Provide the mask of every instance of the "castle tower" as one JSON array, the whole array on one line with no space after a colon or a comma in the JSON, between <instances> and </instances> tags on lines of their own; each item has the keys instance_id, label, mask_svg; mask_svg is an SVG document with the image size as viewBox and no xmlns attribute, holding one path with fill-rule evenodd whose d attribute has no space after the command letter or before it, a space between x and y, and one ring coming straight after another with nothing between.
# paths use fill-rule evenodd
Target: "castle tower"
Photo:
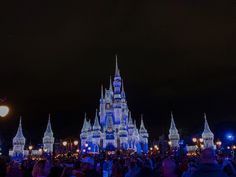
<instances>
[{"instance_id":1,"label":"castle tower","mask_svg":"<svg viewBox=\"0 0 236 177\"><path fill-rule=\"evenodd\" d=\"M117 56L116 57L116 64L114 80L113 84L114 88L114 102L113 106L114 110L114 119L115 129L118 129L119 127L120 122L122 118L122 110L121 105L122 107L121 98L121 87L122 83L121 85L122 79L120 73L120 71L118 67L118 63Z\"/></svg>"},{"instance_id":2,"label":"castle tower","mask_svg":"<svg viewBox=\"0 0 236 177\"><path fill-rule=\"evenodd\" d=\"M205 121L204 126L204 130L202 134L202 136L204 143L204 148L215 148L214 141L214 135L211 131L208 124L207 118L205 112L204 114L204 119Z\"/></svg>"},{"instance_id":3,"label":"castle tower","mask_svg":"<svg viewBox=\"0 0 236 177\"><path fill-rule=\"evenodd\" d=\"M13 149L12 156L14 157L18 157L23 158L25 156L24 152L25 144L26 140L23 134L22 127L22 120L20 116L20 119L18 129L16 134L14 138L13 139Z\"/></svg>"},{"instance_id":4,"label":"castle tower","mask_svg":"<svg viewBox=\"0 0 236 177\"><path fill-rule=\"evenodd\" d=\"M119 134L120 144L120 148L124 150L127 150L128 148L128 133L126 124L125 119L125 117L122 117L121 122L119 129Z\"/></svg>"},{"instance_id":5,"label":"castle tower","mask_svg":"<svg viewBox=\"0 0 236 177\"><path fill-rule=\"evenodd\" d=\"M133 141L133 147L136 153L137 152L139 154L143 153L142 152L141 144L140 141L141 143L140 136L140 135L138 131L137 125L135 119L134 122L134 129L133 136L134 140Z\"/></svg>"},{"instance_id":6,"label":"castle tower","mask_svg":"<svg viewBox=\"0 0 236 177\"><path fill-rule=\"evenodd\" d=\"M140 136L140 140L142 147L143 152L146 153L148 152L148 138L149 136L147 130L144 125L143 119L143 115L141 115L141 123L139 132Z\"/></svg>"},{"instance_id":7,"label":"castle tower","mask_svg":"<svg viewBox=\"0 0 236 177\"><path fill-rule=\"evenodd\" d=\"M53 147L55 139L54 140L53 133L51 125L50 114L49 116L46 130L44 134L43 141L44 149L48 151L46 152L52 154L53 152Z\"/></svg>"},{"instance_id":8,"label":"castle tower","mask_svg":"<svg viewBox=\"0 0 236 177\"><path fill-rule=\"evenodd\" d=\"M95 152L99 152L100 143L101 137L101 127L99 123L97 109L96 111L95 118L93 127L92 136L92 141L93 147L92 149L94 149L91 151Z\"/></svg>"},{"instance_id":9,"label":"castle tower","mask_svg":"<svg viewBox=\"0 0 236 177\"><path fill-rule=\"evenodd\" d=\"M106 106L104 94L104 89L102 84L101 88L101 92L100 105L100 109L99 113L100 121L101 124L105 125L105 119L104 121L106 112L105 106Z\"/></svg>"},{"instance_id":10,"label":"castle tower","mask_svg":"<svg viewBox=\"0 0 236 177\"><path fill-rule=\"evenodd\" d=\"M129 147L130 149L134 149L135 148L134 141L135 141L135 137L133 136L134 132L134 128L135 128L131 114L131 112L129 112L128 123L128 141Z\"/></svg>"},{"instance_id":11,"label":"castle tower","mask_svg":"<svg viewBox=\"0 0 236 177\"><path fill-rule=\"evenodd\" d=\"M106 125L104 141L103 145L104 147L102 148L106 149L110 149L117 148L117 138L114 127L113 122L111 115L108 115L106 119Z\"/></svg>"},{"instance_id":12,"label":"castle tower","mask_svg":"<svg viewBox=\"0 0 236 177\"><path fill-rule=\"evenodd\" d=\"M88 134L88 125L86 113L85 113L83 126L81 132L80 136L81 142L81 148L82 150L87 142Z\"/></svg>"},{"instance_id":13,"label":"castle tower","mask_svg":"<svg viewBox=\"0 0 236 177\"><path fill-rule=\"evenodd\" d=\"M171 123L169 131L169 136L168 136L169 138L171 149L174 149L179 148L179 143L180 137L174 121L173 115L171 112Z\"/></svg>"}]
</instances>

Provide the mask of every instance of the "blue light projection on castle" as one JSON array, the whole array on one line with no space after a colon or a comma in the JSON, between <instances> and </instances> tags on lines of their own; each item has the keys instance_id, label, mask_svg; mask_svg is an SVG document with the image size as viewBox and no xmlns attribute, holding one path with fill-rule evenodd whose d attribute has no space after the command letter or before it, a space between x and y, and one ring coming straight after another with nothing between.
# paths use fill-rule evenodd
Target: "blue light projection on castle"
<instances>
[{"instance_id":1,"label":"blue light projection on castle","mask_svg":"<svg viewBox=\"0 0 236 177\"><path fill-rule=\"evenodd\" d=\"M83 125L80 136L81 142L81 149L85 152L93 152L97 153L101 150L105 150L110 151L118 149L125 150L132 149L139 153L148 153L148 139L149 135L144 125L143 118L141 115L141 123L139 131L137 127L136 121L132 119L130 110L128 108L125 91L124 90L124 85L121 77L119 67L118 69L117 56L116 61L115 74L113 84L110 77L110 84L109 89L105 89L105 95L103 87L101 89L101 93L99 115L97 110L96 113L93 126L92 127L91 121L87 119L86 114L85 116Z\"/></svg>"}]
</instances>

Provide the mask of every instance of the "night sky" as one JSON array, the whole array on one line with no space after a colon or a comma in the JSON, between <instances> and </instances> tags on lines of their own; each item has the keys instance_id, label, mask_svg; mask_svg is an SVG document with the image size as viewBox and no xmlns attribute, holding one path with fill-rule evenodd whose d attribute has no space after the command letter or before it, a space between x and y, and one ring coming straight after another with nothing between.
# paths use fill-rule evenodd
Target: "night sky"
<instances>
[{"instance_id":1,"label":"night sky","mask_svg":"<svg viewBox=\"0 0 236 177\"><path fill-rule=\"evenodd\" d=\"M20 114L22 116L24 133L27 139L39 144L45 130L49 112L51 113L53 130L56 138L72 137L79 136L85 111L93 120L95 111L99 104L101 83L108 88L110 74L114 76L115 64L115 54L118 54L119 67L124 81L129 107L134 118L140 123L140 114L144 114L145 124L150 134L151 139L157 138L163 133L167 134L170 122L170 112L173 111L177 127L183 135L199 133L203 130L203 113L206 112L210 125L215 132L226 125L236 125L236 70L235 47L233 22L234 20L232 3L224 0L219 1L169 0L113 0L41 1L8 1L0 12L2 17L1 34L3 40L0 55L0 74L1 78L0 93L1 98L8 97L6 102L12 109L10 115L5 119L1 119L0 126L1 136L8 140L15 135Z\"/></svg>"}]
</instances>

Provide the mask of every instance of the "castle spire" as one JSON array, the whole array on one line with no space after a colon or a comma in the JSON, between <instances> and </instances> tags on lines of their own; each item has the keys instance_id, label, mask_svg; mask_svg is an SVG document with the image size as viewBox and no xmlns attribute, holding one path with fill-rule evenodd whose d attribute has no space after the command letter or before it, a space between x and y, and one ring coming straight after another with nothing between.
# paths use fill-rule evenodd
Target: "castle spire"
<instances>
[{"instance_id":1,"label":"castle spire","mask_svg":"<svg viewBox=\"0 0 236 177\"><path fill-rule=\"evenodd\" d=\"M87 131L87 120L86 116L87 118L86 112L84 116L84 121L82 129L82 131Z\"/></svg>"},{"instance_id":2,"label":"castle spire","mask_svg":"<svg viewBox=\"0 0 236 177\"><path fill-rule=\"evenodd\" d=\"M205 120L204 125L204 132L207 133L212 133L209 127L209 125L207 120L206 113L204 113L204 122Z\"/></svg>"},{"instance_id":3,"label":"castle spire","mask_svg":"<svg viewBox=\"0 0 236 177\"><path fill-rule=\"evenodd\" d=\"M144 127L143 114L141 114L141 122L140 129L145 129L146 131L145 125Z\"/></svg>"},{"instance_id":4,"label":"castle spire","mask_svg":"<svg viewBox=\"0 0 236 177\"><path fill-rule=\"evenodd\" d=\"M115 76L119 76L118 77L120 76L120 72L118 66L118 59L116 54L116 65L115 72Z\"/></svg>"},{"instance_id":5,"label":"castle spire","mask_svg":"<svg viewBox=\"0 0 236 177\"><path fill-rule=\"evenodd\" d=\"M121 95L124 100L126 97L125 91L124 88L124 83L122 79L122 90Z\"/></svg>"},{"instance_id":6,"label":"castle spire","mask_svg":"<svg viewBox=\"0 0 236 177\"><path fill-rule=\"evenodd\" d=\"M15 137L16 138L24 138L24 137L22 129L22 117L20 117L19 125L18 128L17 133Z\"/></svg>"},{"instance_id":7,"label":"castle spire","mask_svg":"<svg viewBox=\"0 0 236 177\"><path fill-rule=\"evenodd\" d=\"M109 90L113 92L112 79L110 75L110 77Z\"/></svg>"},{"instance_id":8,"label":"castle spire","mask_svg":"<svg viewBox=\"0 0 236 177\"><path fill-rule=\"evenodd\" d=\"M94 121L93 130L100 130L101 128L100 123L99 125L98 115L98 111L96 108L95 120Z\"/></svg>"},{"instance_id":9,"label":"castle spire","mask_svg":"<svg viewBox=\"0 0 236 177\"><path fill-rule=\"evenodd\" d=\"M44 136L48 135L49 134L53 134L51 126L51 118L50 114L49 114L47 126L46 130L44 134Z\"/></svg>"},{"instance_id":10,"label":"castle spire","mask_svg":"<svg viewBox=\"0 0 236 177\"><path fill-rule=\"evenodd\" d=\"M133 119L132 121L131 111L129 111L128 124L129 125L133 125Z\"/></svg>"},{"instance_id":11,"label":"castle spire","mask_svg":"<svg viewBox=\"0 0 236 177\"><path fill-rule=\"evenodd\" d=\"M173 130L177 130L174 119L173 114L171 111L171 124L170 129Z\"/></svg>"}]
</instances>

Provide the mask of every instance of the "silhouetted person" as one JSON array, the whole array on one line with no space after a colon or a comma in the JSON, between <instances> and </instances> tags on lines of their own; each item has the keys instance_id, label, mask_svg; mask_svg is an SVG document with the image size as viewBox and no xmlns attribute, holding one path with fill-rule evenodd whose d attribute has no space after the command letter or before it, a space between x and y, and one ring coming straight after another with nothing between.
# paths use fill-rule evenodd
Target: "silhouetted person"
<instances>
[{"instance_id":1,"label":"silhouetted person","mask_svg":"<svg viewBox=\"0 0 236 177\"><path fill-rule=\"evenodd\" d=\"M51 166L49 162L45 160L40 160L37 162L36 163L33 168L32 175L34 177L47 177L49 175L51 168Z\"/></svg>"},{"instance_id":2,"label":"silhouetted person","mask_svg":"<svg viewBox=\"0 0 236 177\"><path fill-rule=\"evenodd\" d=\"M218 164L216 160L215 154L215 150L211 148L207 148L203 150L200 157L200 165L199 165L197 170L196 171L191 177L227 177L227 175L223 172L221 168Z\"/></svg>"},{"instance_id":3,"label":"silhouetted person","mask_svg":"<svg viewBox=\"0 0 236 177\"><path fill-rule=\"evenodd\" d=\"M177 169L175 161L174 161L170 159L165 159L162 163L163 177L176 177L178 176L176 172Z\"/></svg>"}]
</instances>

